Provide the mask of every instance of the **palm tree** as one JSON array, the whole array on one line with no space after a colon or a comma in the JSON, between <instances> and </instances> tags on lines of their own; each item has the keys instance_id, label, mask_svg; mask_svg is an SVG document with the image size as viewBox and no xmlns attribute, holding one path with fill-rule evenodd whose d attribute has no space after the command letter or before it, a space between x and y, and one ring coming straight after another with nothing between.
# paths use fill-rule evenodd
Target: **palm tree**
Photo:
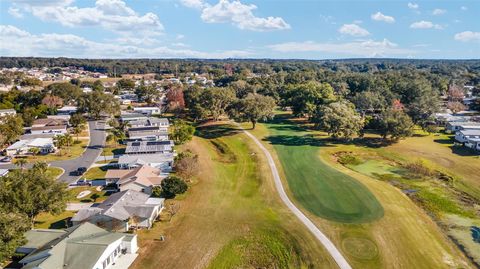
<instances>
[{"instance_id":1,"label":"palm tree","mask_svg":"<svg viewBox=\"0 0 480 269\"><path fill-rule=\"evenodd\" d=\"M33 147L34 148L30 148L29 151L34 157L40 153L40 149L39 148Z\"/></svg>"},{"instance_id":2,"label":"palm tree","mask_svg":"<svg viewBox=\"0 0 480 269\"><path fill-rule=\"evenodd\" d=\"M79 125L73 128L73 132L76 136L76 141L79 141L79 134L83 131L84 127L84 125L82 124Z\"/></svg>"},{"instance_id":3,"label":"palm tree","mask_svg":"<svg viewBox=\"0 0 480 269\"><path fill-rule=\"evenodd\" d=\"M14 164L21 168L22 169L24 169L24 166L28 163L26 159L22 158L20 159L16 159L14 162Z\"/></svg>"}]
</instances>

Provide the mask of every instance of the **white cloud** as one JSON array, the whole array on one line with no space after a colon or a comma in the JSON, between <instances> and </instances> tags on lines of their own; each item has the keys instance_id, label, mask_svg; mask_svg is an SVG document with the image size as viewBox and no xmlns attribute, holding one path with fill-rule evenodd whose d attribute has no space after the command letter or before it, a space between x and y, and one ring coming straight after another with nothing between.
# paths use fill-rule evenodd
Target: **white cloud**
<instances>
[{"instance_id":1,"label":"white cloud","mask_svg":"<svg viewBox=\"0 0 480 269\"><path fill-rule=\"evenodd\" d=\"M408 4L408 8L413 9L418 9L419 7L419 5L418 4L409 2Z\"/></svg>"},{"instance_id":2,"label":"white cloud","mask_svg":"<svg viewBox=\"0 0 480 269\"><path fill-rule=\"evenodd\" d=\"M72 6L73 1L69 0L49 0L45 1L23 0L15 0L14 4L37 17L45 21L53 21L68 27L101 27L106 29L112 31L126 35L157 35L162 33L164 29L157 15L149 12L143 15L138 14L122 0L97 0L94 7L82 7ZM39 2L45 3L41 6Z\"/></svg>"},{"instance_id":3,"label":"white cloud","mask_svg":"<svg viewBox=\"0 0 480 269\"><path fill-rule=\"evenodd\" d=\"M185 35L181 34L177 34L176 37L177 40L180 40L185 38Z\"/></svg>"},{"instance_id":4,"label":"white cloud","mask_svg":"<svg viewBox=\"0 0 480 269\"><path fill-rule=\"evenodd\" d=\"M343 43L321 43L309 41L305 42L290 42L272 45L268 47L275 51L283 53L297 52L319 52L328 53L349 55L365 57L385 57L403 55L410 55L415 54L414 50L398 48L398 45L386 39L380 41L369 40L363 41L358 41Z\"/></svg>"},{"instance_id":5,"label":"white cloud","mask_svg":"<svg viewBox=\"0 0 480 269\"><path fill-rule=\"evenodd\" d=\"M262 31L283 30L292 28L289 24L285 22L283 18L279 17L257 17L252 13L258 6L251 4L243 4L238 0L231 1L227 0L220 0L216 5L211 5L200 0L181 0L182 4L188 7L201 9L201 19L207 23L230 23L243 30Z\"/></svg>"},{"instance_id":6,"label":"white cloud","mask_svg":"<svg viewBox=\"0 0 480 269\"><path fill-rule=\"evenodd\" d=\"M345 24L341 27L340 27L338 31L343 34L349 35L357 37L362 37L370 35L370 33L365 29L355 24Z\"/></svg>"},{"instance_id":7,"label":"white cloud","mask_svg":"<svg viewBox=\"0 0 480 269\"><path fill-rule=\"evenodd\" d=\"M208 4L207 4L202 0L180 0L181 4L185 6L190 8L201 9L205 8Z\"/></svg>"},{"instance_id":8,"label":"white cloud","mask_svg":"<svg viewBox=\"0 0 480 269\"><path fill-rule=\"evenodd\" d=\"M19 8L11 7L8 9L8 13L14 17L17 18L23 18L23 14L20 10Z\"/></svg>"},{"instance_id":9,"label":"white cloud","mask_svg":"<svg viewBox=\"0 0 480 269\"><path fill-rule=\"evenodd\" d=\"M0 55L5 56L17 56L66 57L93 58L242 58L251 56L253 52L242 50L235 50L208 52L197 51L183 48L175 49L160 45L156 45L148 47L143 44L137 45L125 45L114 42L96 42L71 34L58 34L54 33L44 34L33 34L10 25L0 25ZM16 40L16 42L11 42L11 40Z\"/></svg>"},{"instance_id":10,"label":"white cloud","mask_svg":"<svg viewBox=\"0 0 480 269\"><path fill-rule=\"evenodd\" d=\"M441 25L435 24L429 21L425 21L424 20L416 22L415 22L410 25L410 28L417 29L435 29L442 30L443 28Z\"/></svg>"},{"instance_id":11,"label":"white cloud","mask_svg":"<svg viewBox=\"0 0 480 269\"><path fill-rule=\"evenodd\" d=\"M454 35L454 39L458 41L465 42L476 41L480 41L480 32L464 31L465 32L461 32Z\"/></svg>"},{"instance_id":12,"label":"white cloud","mask_svg":"<svg viewBox=\"0 0 480 269\"><path fill-rule=\"evenodd\" d=\"M468 10L468 7L464 6L460 6L462 7L460 8L463 12L464 11Z\"/></svg>"},{"instance_id":13,"label":"white cloud","mask_svg":"<svg viewBox=\"0 0 480 269\"><path fill-rule=\"evenodd\" d=\"M395 21L394 17L382 14L381 12L377 12L377 13L371 15L371 17L373 20L386 22L387 23L394 23Z\"/></svg>"},{"instance_id":14,"label":"white cloud","mask_svg":"<svg viewBox=\"0 0 480 269\"><path fill-rule=\"evenodd\" d=\"M442 15L446 13L447 11L445 9L441 9L437 8L438 9L434 9L432 12L433 15Z\"/></svg>"}]
</instances>

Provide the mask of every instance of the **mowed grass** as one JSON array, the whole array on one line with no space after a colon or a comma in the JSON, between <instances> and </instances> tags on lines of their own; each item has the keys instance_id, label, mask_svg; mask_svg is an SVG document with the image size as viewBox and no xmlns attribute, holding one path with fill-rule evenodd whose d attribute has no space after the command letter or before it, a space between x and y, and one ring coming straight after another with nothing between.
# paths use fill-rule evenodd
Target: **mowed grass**
<instances>
[{"instance_id":1,"label":"mowed grass","mask_svg":"<svg viewBox=\"0 0 480 269\"><path fill-rule=\"evenodd\" d=\"M202 137L195 136L193 141L184 146L180 150L190 149L199 155L200 173L184 197L166 202L178 204L180 210L171 221L165 220L155 224L153 229L139 232L140 254L132 268L336 268L335 263L316 240L281 203L275 190L268 167L263 155L252 145L249 138L228 126L213 126L201 128L199 133ZM166 240L162 242L158 240L162 234Z\"/></svg>"},{"instance_id":2,"label":"mowed grass","mask_svg":"<svg viewBox=\"0 0 480 269\"><path fill-rule=\"evenodd\" d=\"M316 215L305 209L304 213L326 234L345 256L353 268L474 268L468 260L440 229L432 219L409 198L398 189L387 183L351 170L338 163L332 155L337 152L354 150L357 146L333 143L317 132L311 132L312 136L308 144L319 146L318 157L327 165L361 182L376 198L384 209L384 216L372 222L347 224L334 221L330 221ZM270 144L266 138L271 135L270 130L265 124L259 124L256 129L250 131L260 139L264 139L264 144L272 154L280 171L285 186L289 186L285 169L280 160L274 145ZM294 198L292 190L286 189L290 197ZM292 199L299 207L303 205L295 199ZM295 147L300 151L305 150L300 146ZM292 129L291 125L283 127ZM308 163L304 165L312 165Z\"/></svg>"},{"instance_id":3,"label":"mowed grass","mask_svg":"<svg viewBox=\"0 0 480 269\"><path fill-rule=\"evenodd\" d=\"M274 146L284 170L289 187L296 200L308 210L318 216L329 220L347 223L363 223L373 221L383 217L383 208L375 197L365 186L355 179L332 168L320 159L318 154L320 147L314 143L316 139L304 131L295 129L293 125L281 124L267 124L270 134L266 140Z\"/></svg>"}]
</instances>

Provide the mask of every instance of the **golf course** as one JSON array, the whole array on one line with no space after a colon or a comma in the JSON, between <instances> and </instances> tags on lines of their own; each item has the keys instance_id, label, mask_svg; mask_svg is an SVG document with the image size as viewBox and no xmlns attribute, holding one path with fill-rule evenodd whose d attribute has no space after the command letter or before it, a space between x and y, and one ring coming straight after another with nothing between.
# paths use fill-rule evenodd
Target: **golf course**
<instances>
[{"instance_id":1,"label":"golf course","mask_svg":"<svg viewBox=\"0 0 480 269\"><path fill-rule=\"evenodd\" d=\"M334 142L323 133L306 129L294 120L282 119L271 123L258 124L256 129L248 131L259 138L273 155L288 194L293 201L330 239L345 256L353 268L474 268L472 264L430 217L409 198L396 187L345 167L336 161L332 154L344 148L343 144Z\"/></svg>"},{"instance_id":2,"label":"golf course","mask_svg":"<svg viewBox=\"0 0 480 269\"><path fill-rule=\"evenodd\" d=\"M268 124L270 135L265 139L274 146L286 175L286 179L295 199L313 214L326 219L346 223L361 223L375 221L383 216L383 208L373 194L363 185L355 179L332 168L319 159L318 152L319 148L311 134L280 123Z\"/></svg>"},{"instance_id":3,"label":"golf course","mask_svg":"<svg viewBox=\"0 0 480 269\"><path fill-rule=\"evenodd\" d=\"M197 136L179 150L190 150L199 156L199 168L201 172L190 185L188 192L167 203L176 203L180 210L170 221L167 216L150 230L139 231L142 252L132 268L336 268L335 263L321 245L281 202L276 192L264 157L253 144L250 139L234 127L215 123L209 126L198 128ZM167 239L163 242L158 239L162 235Z\"/></svg>"}]
</instances>

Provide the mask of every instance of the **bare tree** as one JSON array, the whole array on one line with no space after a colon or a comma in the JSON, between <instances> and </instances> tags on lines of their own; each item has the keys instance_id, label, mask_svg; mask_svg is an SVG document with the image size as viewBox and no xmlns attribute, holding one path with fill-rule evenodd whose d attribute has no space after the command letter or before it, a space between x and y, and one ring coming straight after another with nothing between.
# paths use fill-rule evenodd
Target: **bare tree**
<instances>
[{"instance_id":1,"label":"bare tree","mask_svg":"<svg viewBox=\"0 0 480 269\"><path fill-rule=\"evenodd\" d=\"M180 205L178 203L172 202L166 208L170 216L169 221L177 214L180 208Z\"/></svg>"}]
</instances>

